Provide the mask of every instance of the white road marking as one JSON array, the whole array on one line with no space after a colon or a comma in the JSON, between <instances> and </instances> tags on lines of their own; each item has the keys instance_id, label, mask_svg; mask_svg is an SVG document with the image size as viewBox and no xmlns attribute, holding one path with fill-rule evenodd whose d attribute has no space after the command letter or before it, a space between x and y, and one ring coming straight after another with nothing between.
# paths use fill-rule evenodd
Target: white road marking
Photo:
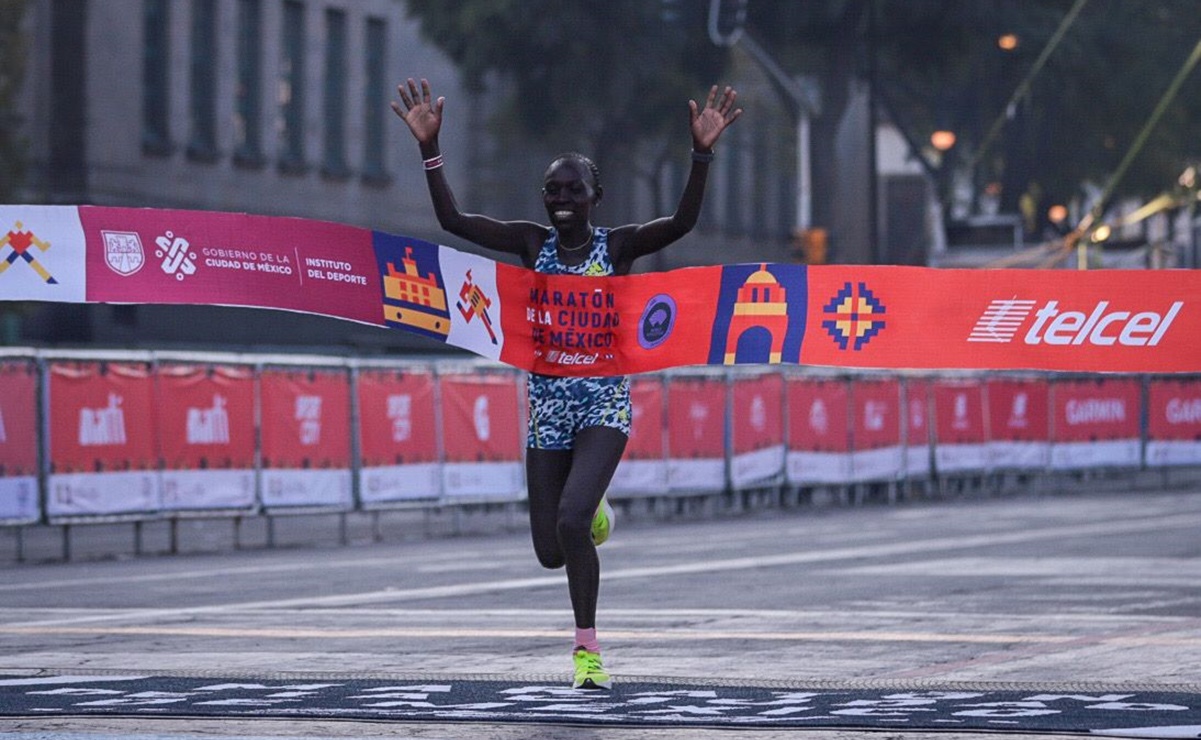
<instances>
[{"instance_id":1,"label":"white road marking","mask_svg":"<svg viewBox=\"0 0 1201 740\"><path fill-rule=\"evenodd\" d=\"M1038 635L1011 633L964 633L885 631L767 631L707 630L685 628L676 630L605 629L606 639L636 641L720 641L851 642L987 644L1056 644L1103 644L1121 646L1154 646L1201 647L1201 637L1176 636L1098 635ZM562 637L563 629L495 628L396 627L376 628L298 627L231 627L180 625L109 626L92 627L74 626L0 626L0 634L27 635L111 635L275 639L363 639L372 640L406 638L537 639Z\"/></svg>"},{"instance_id":2,"label":"white road marking","mask_svg":"<svg viewBox=\"0 0 1201 740\"><path fill-rule=\"evenodd\" d=\"M713 560L699 560L669 565L638 567L604 571L602 577L603 582L722 572L871 558L893 557L977 547L1007 545L1041 540L1080 537L1102 537L1113 534L1183 528L1201 529L1201 514L1173 514L1167 516L1067 525L1028 530L932 538L892 543ZM184 608L128 610L78 617L17 623L9 627L67 625L111 621L146 621L251 610L348 606L448 598L482 594L563 586L563 574L551 575L404 589L384 589L358 593L217 604Z\"/></svg>"}]
</instances>

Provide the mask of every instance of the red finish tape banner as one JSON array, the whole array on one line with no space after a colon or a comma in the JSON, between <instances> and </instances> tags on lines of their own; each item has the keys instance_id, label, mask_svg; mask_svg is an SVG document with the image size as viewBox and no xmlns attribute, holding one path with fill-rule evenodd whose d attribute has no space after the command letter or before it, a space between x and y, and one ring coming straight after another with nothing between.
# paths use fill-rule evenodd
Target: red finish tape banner
<instances>
[{"instance_id":1,"label":"red finish tape banner","mask_svg":"<svg viewBox=\"0 0 1201 740\"><path fill-rule=\"evenodd\" d=\"M762 263L686 268L663 273L612 277L548 276L412 238L313 220L208 212L97 207L0 205L0 300L218 304L308 312L418 333L524 370L557 375L622 375L679 366L789 363L850 368L1017 369L1177 373L1201 371L1201 274L1193 270L1113 270L1082 272L1054 270L965 270L886 266L812 266Z\"/></svg>"},{"instance_id":2,"label":"red finish tape banner","mask_svg":"<svg viewBox=\"0 0 1201 740\"><path fill-rule=\"evenodd\" d=\"M255 424L254 420L255 380L252 367L238 366L167 364L156 368L155 399L159 425L158 436L163 465L162 478L163 509L173 510L231 508L252 508L255 503Z\"/></svg>"},{"instance_id":3,"label":"red finish tape banner","mask_svg":"<svg viewBox=\"0 0 1201 740\"><path fill-rule=\"evenodd\" d=\"M38 483L37 371L34 362L21 360L13 362L0 362L0 521L32 521L37 519L39 511Z\"/></svg>"}]
</instances>

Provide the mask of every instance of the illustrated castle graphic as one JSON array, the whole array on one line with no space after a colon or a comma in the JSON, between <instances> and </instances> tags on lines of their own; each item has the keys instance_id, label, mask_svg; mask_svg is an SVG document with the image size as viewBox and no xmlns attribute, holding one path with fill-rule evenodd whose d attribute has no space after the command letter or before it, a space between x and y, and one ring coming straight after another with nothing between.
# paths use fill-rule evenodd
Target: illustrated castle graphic
<instances>
[{"instance_id":1,"label":"illustrated castle graphic","mask_svg":"<svg viewBox=\"0 0 1201 740\"><path fill-rule=\"evenodd\" d=\"M423 276L413 256L413 247L406 247L402 263L403 271L398 271L393 263L387 263L388 273L383 276L385 301L383 307L386 322L398 325L445 340L451 330L446 293L439 283L437 273L432 270Z\"/></svg>"},{"instance_id":2,"label":"illustrated castle graphic","mask_svg":"<svg viewBox=\"0 0 1201 740\"><path fill-rule=\"evenodd\" d=\"M724 355L724 364L735 365L739 339L748 331L756 329L766 329L770 338L770 346L766 362L773 364L781 363L783 347L788 327L787 302L787 291L768 270L766 263L761 263L760 268L748 276L738 291L729 327Z\"/></svg>"}]
</instances>

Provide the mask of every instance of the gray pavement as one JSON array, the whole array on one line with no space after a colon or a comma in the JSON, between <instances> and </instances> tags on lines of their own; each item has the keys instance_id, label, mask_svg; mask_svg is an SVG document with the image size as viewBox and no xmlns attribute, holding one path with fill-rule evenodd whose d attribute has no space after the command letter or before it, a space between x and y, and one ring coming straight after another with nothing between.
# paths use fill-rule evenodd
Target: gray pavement
<instances>
[{"instance_id":1,"label":"gray pavement","mask_svg":"<svg viewBox=\"0 0 1201 740\"><path fill-rule=\"evenodd\" d=\"M617 677L743 680L792 679L833 686L987 686L1069 691L1146 687L1201 692L1201 490L958 499L849 508L805 507L717 520L660 522L626 519L604 548L599 630L607 664ZM563 575L538 569L522 529L496 533L354 547L319 547L0 567L0 674L125 672L257 676L493 674L568 678L571 621ZM624 740L730 737L730 731L338 722L31 718L0 720L3 740L57 737L178 737L613 738ZM755 738L849 738L864 732L753 732Z\"/></svg>"}]
</instances>

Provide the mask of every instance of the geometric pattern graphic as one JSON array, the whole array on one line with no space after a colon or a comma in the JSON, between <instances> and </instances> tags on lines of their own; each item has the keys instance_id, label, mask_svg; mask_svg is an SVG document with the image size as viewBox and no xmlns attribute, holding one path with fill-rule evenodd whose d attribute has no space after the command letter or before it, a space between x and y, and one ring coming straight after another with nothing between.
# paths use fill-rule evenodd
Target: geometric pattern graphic
<instances>
[{"instance_id":1,"label":"geometric pattern graphic","mask_svg":"<svg viewBox=\"0 0 1201 740\"><path fill-rule=\"evenodd\" d=\"M860 350L885 327L884 315L886 311L885 307L866 286L864 282L848 283L823 307L823 314L830 317L821 323L841 349L845 350L849 347L856 351Z\"/></svg>"},{"instance_id":2,"label":"geometric pattern graphic","mask_svg":"<svg viewBox=\"0 0 1201 740\"><path fill-rule=\"evenodd\" d=\"M1132 737L1196 737L1201 727L1201 695L1185 691L1114 691L992 690L950 685L901 688L826 687L778 682L768 686L644 677L619 680L611 691L573 690L563 676L466 677L417 674L389 679L329 676L285 678L130 676L0 676L0 716L64 717L68 716L183 717L261 717L406 722L464 722L562 724L596 727L680 727L808 729L921 730L984 732L1067 733Z\"/></svg>"}]
</instances>

